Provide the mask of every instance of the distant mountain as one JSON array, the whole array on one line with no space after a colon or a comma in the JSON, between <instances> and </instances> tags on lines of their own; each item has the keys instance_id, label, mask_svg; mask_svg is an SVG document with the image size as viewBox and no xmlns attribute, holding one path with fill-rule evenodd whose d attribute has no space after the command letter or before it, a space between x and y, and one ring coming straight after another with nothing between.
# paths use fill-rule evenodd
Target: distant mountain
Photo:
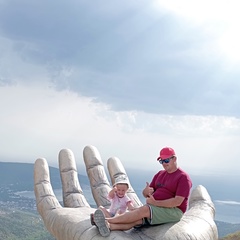
<instances>
[{"instance_id":1,"label":"distant mountain","mask_svg":"<svg viewBox=\"0 0 240 240\"><path fill-rule=\"evenodd\" d=\"M222 238L225 237L230 234L234 233L234 237L237 233L239 237L240 235L240 224L233 224L224 222L216 221L215 220L216 226L217 224L219 238L221 238L221 240L240 240L240 236L239 238Z\"/></svg>"},{"instance_id":2,"label":"distant mountain","mask_svg":"<svg viewBox=\"0 0 240 240\"><path fill-rule=\"evenodd\" d=\"M239 189L240 175L236 178L231 175L227 177L223 176L200 176L190 175L192 179L193 183L193 188L200 184L206 187L209 193L213 200L223 200L240 201L240 191L236 191ZM24 188L20 190L29 190L29 191L33 189L33 178L34 164L30 163L22 163L4 162L0 162L0 185L8 184L17 184L19 188ZM146 182L151 182L153 175L157 172L150 171L131 169L125 169L128 175L131 183L133 187L136 191L142 189L146 186ZM59 169L49 166L50 173L50 177L51 183L54 189L57 189L61 188L61 183ZM78 174L78 177L81 185L90 185L89 181L87 176ZM229 183L231 183L231 187L229 187Z\"/></svg>"},{"instance_id":3,"label":"distant mountain","mask_svg":"<svg viewBox=\"0 0 240 240\"><path fill-rule=\"evenodd\" d=\"M0 186L11 186L11 190L22 191L33 191L34 186L34 164L28 163L22 163L4 162L0 162ZM49 166L50 178L50 179L53 189L61 189L62 187L59 170L58 168L50 167ZM80 180L81 185L90 185L89 181L87 176L81 175L78 174L79 182Z\"/></svg>"}]
</instances>

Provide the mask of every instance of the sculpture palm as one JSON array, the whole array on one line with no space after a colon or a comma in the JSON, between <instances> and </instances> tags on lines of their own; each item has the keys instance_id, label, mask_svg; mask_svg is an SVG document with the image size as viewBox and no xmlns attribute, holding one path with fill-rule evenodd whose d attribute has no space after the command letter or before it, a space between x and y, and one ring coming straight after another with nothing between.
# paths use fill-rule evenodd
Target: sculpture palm
<instances>
[{"instance_id":1,"label":"sculpture palm","mask_svg":"<svg viewBox=\"0 0 240 240\"><path fill-rule=\"evenodd\" d=\"M47 229L57 240L102 239L96 227L90 224L89 215L95 211L88 203L85 197L78 180L76 164L74 156L71 150L67 149L62 149L59 154L59 168L62 182L63 200L63 207L58 201L54 194L50 181L49 168L46 159L42 158L37 159L34 166L34 187L37 209L42 218ZM189 208L180 221L176 223L172 223L146 228L134 229L127 231L112 231L110 235L107 239L128 239L185 240L218 240L218 235L217 228L214 219L215 209L207 190L200 185L192 190L189 202ZM92 191L93 197L97 206L101 205L107 207L110 205L107 199L107 194L111 188L98 150L92 146L86 146L83 152L83 156ZM123 166L118 158L109 158L107 166L112 184L117 176L122 175L127 175ZM128 195L132 199L135 206L141 206L142 204L130 184Z\"/></svg>"}]
</instances>

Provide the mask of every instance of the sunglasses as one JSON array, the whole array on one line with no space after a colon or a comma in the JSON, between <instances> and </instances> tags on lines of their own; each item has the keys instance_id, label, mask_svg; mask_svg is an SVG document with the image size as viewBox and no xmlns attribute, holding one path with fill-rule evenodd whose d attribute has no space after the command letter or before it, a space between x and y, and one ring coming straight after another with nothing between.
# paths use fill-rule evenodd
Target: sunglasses
<instances>
[{"instance_id":1,"label":"sunglasses","mask_svg":"<svg viewBox=\"0 0 240 240\"><path fill-rule=\"evenodd\" d=\"M165 163L169 163L170 161L174 156L171 157L163 160L159 160L160 165L161 164Z\"/></svg>"}]
</instances>

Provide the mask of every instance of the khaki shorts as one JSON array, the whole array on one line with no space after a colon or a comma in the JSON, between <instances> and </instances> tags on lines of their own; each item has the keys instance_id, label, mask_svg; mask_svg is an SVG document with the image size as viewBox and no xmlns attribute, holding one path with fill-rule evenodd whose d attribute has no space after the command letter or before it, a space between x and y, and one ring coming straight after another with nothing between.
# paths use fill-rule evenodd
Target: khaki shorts
<instances>
[{"instance_id":1,"label":"khaki shorts","mask_svg":"<svg viewBox=\"0 0 240 240\"><path fill-rule=\"evenodd\" d=\"M176 207L172 208L158 207L147 204L150 210L150 218L144 219L143 224L144 225L148 224L151 225L163 224L164 223L175 222L179 221L182 217L183 216L183 212L178 208Z\"/></svg>"}]
</instances>

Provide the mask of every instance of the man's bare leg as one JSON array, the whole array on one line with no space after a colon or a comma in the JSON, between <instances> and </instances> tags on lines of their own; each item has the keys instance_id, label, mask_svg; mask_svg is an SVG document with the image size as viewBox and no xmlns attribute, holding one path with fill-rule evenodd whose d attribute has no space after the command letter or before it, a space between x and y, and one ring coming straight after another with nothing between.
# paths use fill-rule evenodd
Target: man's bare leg
<instances>
[{"instance_id":1,"label":"man's bare leg","mask_svg":"<svg viewBox=\"0 0 240 240\"><path fill-rule=\"evenodd\" d=\"M140 220L135 222L124 224L120 223L122 224L119 224L109 223L109 226L110 230L121 230L125 231L123 230L128 230L134 227L135 226L142 224L142 219Z\"/></svg>"},{"instance_id":2,"label":"man's bare leg","mask_svg":"<svg viewBox=\"0 0 240 240\"><path fill-rule=\"evenodd\" d=\"M146 218L150 218L150 210L148 206L149 205L145 205L143 206L142 206L133 211L127 212L123 214L116 216L112 218L107 218L107 221L111 224L117 224L117 225L122 223L123 224L134 224L132 223L136 224L132 226L138 225L139 224L135 223L140 221L140 225L142 220L142 219L146 217Z\"/></svg>"}]
</instances>

